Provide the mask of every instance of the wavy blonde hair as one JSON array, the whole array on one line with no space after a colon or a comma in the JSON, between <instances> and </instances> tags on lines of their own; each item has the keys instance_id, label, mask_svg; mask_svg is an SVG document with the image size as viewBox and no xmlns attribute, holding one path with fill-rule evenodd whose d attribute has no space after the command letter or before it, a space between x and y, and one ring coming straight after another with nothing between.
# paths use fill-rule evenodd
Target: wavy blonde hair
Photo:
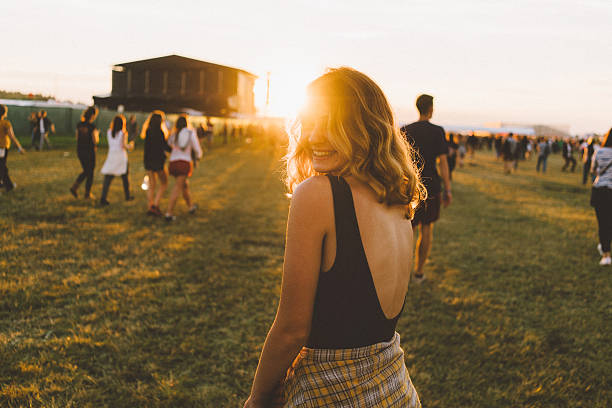
<instances>
[{"instance_id":1,"label":"wavy blonde hair","mask_svg":"<svg viewBox=\"0 0 612 408\"><path fill-rule=\"evenodd\" d=\"M382 90L366 75L348 67L342 67L329 70L310 84L307 90L307 101L305 107L289 130L289 148L286 156L287 172L286 183L291 194L298 184L317 173L312 166L312 154L307 135L302 133L302 122L310 116L318 116L317 112L327 117L327 132L330 145L348 162L337 172L343 176L351 175L370 186L376 193L380 202L389 205L406 205L406 217L411 218L418 203L426 198L426 191L420 180L420 171L415 164L413 149L401 134L396 124L392 110Z\"/></svg>"}]
</instances>

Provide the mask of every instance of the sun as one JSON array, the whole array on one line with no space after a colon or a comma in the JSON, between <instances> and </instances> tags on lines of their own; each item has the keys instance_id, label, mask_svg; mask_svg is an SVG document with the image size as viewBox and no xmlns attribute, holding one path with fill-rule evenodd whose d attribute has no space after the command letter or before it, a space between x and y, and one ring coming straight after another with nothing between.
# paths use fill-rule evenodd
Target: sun
<instances>
[{"instance_id":1,"label":"sun","mask_svg":"<svg viewBox=\"0 0 612 408\"><path fill-rule=\"evenodd\" d=\"M293 69L288 69L281 71L270 71L269 76L269 102L266 106L267 92L267 74L259 77L255 84L254 90L255 96L255 103L258 111L269 116L282 117L292 117L297 113L304 103L306 87L317 76L316 72L312 72L304 70L300 71Z\"/></svg>"}]
</instances>

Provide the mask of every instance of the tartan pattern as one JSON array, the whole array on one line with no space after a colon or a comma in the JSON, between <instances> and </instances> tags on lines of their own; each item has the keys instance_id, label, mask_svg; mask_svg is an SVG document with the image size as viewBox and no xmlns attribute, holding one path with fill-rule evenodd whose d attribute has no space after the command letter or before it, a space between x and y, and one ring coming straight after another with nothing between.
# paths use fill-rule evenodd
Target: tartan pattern
<instances>
[{"instance_id":1,"label":"tartan pattern","mask_svg":"<svg viewBox=\"0 0 612 408\"><path fill-rule=\"evenodd\" d=\"M348 407L355 408L378 407L397 407L420 408L421 406L417 393L411 381L404 362L404 353L400 346L400 335L396 333L390 341L353 349L315 349L303 348L288 371L282 390L282 398L275 400L275 406L308 408L315 407Z\"/></svg>"}]
</instances>

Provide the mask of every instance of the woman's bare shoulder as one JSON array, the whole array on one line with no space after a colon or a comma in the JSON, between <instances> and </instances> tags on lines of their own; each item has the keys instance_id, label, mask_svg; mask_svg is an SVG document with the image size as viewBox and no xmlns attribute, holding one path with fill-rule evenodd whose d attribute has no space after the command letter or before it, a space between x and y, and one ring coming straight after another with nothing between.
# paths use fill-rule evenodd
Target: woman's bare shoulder
<instances>
[{"instance_id":1,"label":"woman's bare shoulder","mask_svg":"<svg viewBox=\"0 0 612 408\"><path fill-rule=\"evenodd\" d=\"M293 190L292 201L296 199L302 199L300 200L309 199L323 198L326 196L331 197L331 186L329 181L326 176L320 175L312 176L302 182Z\"/></svg>"},{"instance_id":2,"label":"woman's bare shoulder","mask_svg":"<svg viewBox=\"0 0 612 408\"><path fill-rule=\"evenodd\" d=\"M312 176L302 182L294 189L291 200L291 204L292 210L309 217L320 218L333 214L333 199L330 181L324 176Z\"/></svg>"}]
</instances>

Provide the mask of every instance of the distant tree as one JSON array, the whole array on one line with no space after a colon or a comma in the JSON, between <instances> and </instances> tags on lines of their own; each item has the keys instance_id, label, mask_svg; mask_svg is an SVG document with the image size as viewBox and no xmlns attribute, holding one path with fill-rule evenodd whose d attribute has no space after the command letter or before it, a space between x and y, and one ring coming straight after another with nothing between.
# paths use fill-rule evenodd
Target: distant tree
<instances>
[{"instance_id":1,"label":"distant tree","mask_svg":"<svg viewBox=\"0 0 612 408\"><path fill-rule=\"evenodd\" d=\"M6 99L29 100L44 100L55 99L54 97L49 95L35 94L30 93L26 94L20 92L16 92L0 90L0 99Z\"/></svg>"}]
</instances>

